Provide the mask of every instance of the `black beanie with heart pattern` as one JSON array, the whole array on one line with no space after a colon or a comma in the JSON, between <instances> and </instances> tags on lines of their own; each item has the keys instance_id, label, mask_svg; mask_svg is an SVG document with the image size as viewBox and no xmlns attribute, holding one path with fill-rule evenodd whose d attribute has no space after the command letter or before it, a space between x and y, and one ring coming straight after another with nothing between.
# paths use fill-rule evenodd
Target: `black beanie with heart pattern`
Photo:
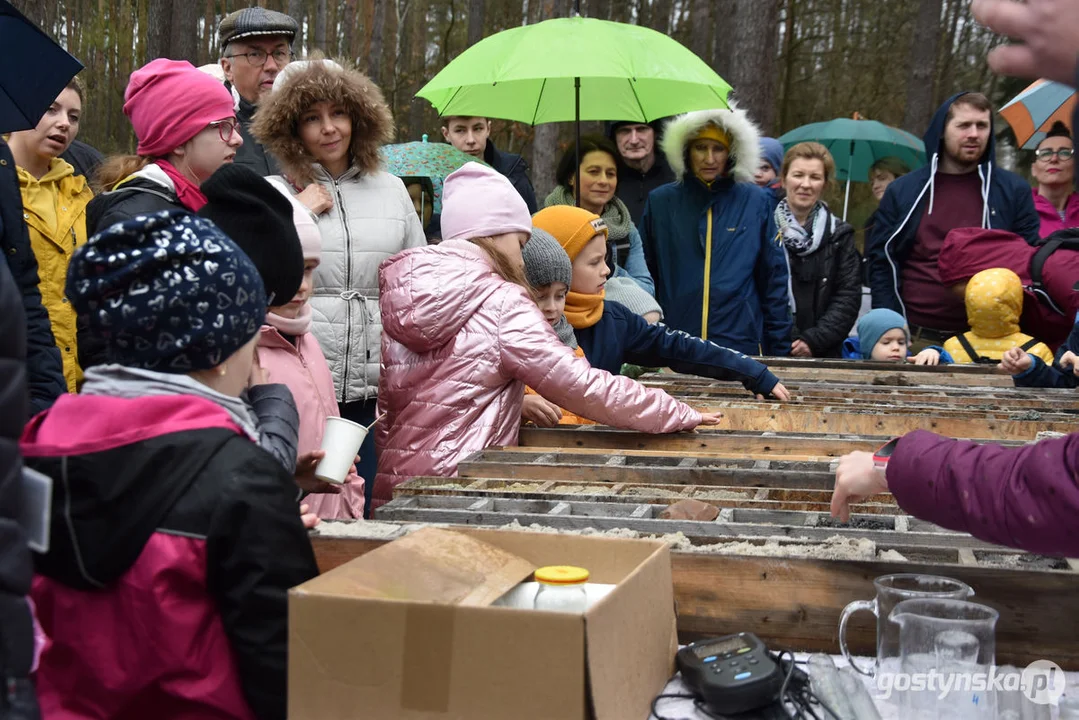
<instances>
[{"instance_id":1,"label":"black beanie with heart pattern","mask_svg":"<svg viewBox=\"0 0 1079 720\"><path fill-rule=\"evenodd\" d=\"M89 332L104 342L109 363L170 373L184 373L216 367L241 348L258 332L267 311L267 298L259 272L245 253L210 221L183 211L171 210L134 218L111 226L96 235L74 253L68 268L66 293L79 315L86 317Z\"/></svg>"}]
</instances>

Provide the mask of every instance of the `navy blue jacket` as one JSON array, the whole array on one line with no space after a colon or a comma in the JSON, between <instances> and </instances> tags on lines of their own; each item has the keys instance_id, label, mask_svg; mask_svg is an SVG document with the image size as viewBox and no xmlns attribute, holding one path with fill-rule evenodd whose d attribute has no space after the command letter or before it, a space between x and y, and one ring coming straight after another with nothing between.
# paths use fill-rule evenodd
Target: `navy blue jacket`
<instances>
[{"instance_id":1,"label":"navy blue jacket","mask_svg":"<svg viewBox=\"0 0 1079 720\"><path fill-rule=\"evenodd\" d=\"M906 316L899 289L901 270L914 245L916 234L926 207L932 198L934 173L942 148L946 118L951 105L965 93L959 93L950 98L939 108L923 138L930 164L897 179L889 185L874 216L875 220L866 241L866 255L873 308L890 308ZM983 209L983 226L1015 232L1033 245L1039 241L1040 223L1029 184L1020 176L995 166L995 136L991 126L988 146L977 169L984 187L988 186L988 203Z\"/></svg>"},{"instance_id":2,"label":"navy blue jacket","mask_svg":"<svg viewBox=\"0 0 1079 720\"><path fill-rule=\"evenodd\" d=\"M529 166L522 156L498 150L489 138L484 151L484 161L508 179L524 200L530 213L535 214L537 210L537 203L533 186L528 175Z\"/></svg>"},{"instance_id":3,"label":"navy blue jacket","mask_svg":"<svg viewBox=\"0 0 1079 720\"><path fill-rule=\"evenodd\" d=\"M656 298L662 307L667 325L699 337L702 331L706 247L711 243L707 338L723 346L750 355L789 355L793 322L789 306L787 257L774 223L775 202L769 192L754 185L721 178L708 187L688 172L681 182L662 186L650 194L639 229L648 266L656 286ZM709 211L712 219L712 237L706 236Z\"/></svg>"},{"instance_id":4,"label":"navy blue jacket","mask_svg":"<svg viewBox=\"0 0 1079 720\"><path fill-rule=\"evenodd\" d=\"M1054 363L1051 367L1038 357L1028 353L1033 362L1032 366L1022 373L1013 377L1014 384L1018 387L1070 388L1079 387L1079 377L1076 377L1070 368L1062 368L1059 363L1063 354L1069 351L1075 354L1079 354L1079 324L1076 324L1067 339L1057 350Z\"/></svg>"},{"instance_id":5,"label":"navy blue jacket","mask_svg":"<svg viewBox=\"0 0 1079 720\"><path fill-rule=\"evenodd\" d=\"M767 395L779 381L765 365L743 354L668 327L661 323L651 325L617 302L605 302L602 317L596 325L574 331L580 346L591 366L618 375L624 362L649 367L669 367L675 371L723 380L740 381L751 392Z\"/></svg>"},{"instance_id":6,"label":"navy blue jacket","mask_svg":"<svg viewBox=\"0 0 1079 720\"><path fill-rule=\"evenodd\" d=\"M22 199L14 160L6 143L0 137L0 229L0 248L21 295L26 322L26 356L30 394L30 414L35 414L50 407L59 396L67 392L67 386L62 371L62 361L54 339L48 314L42 303L39 288L38 265L32 249L23 216Z\"/></svg>"}]
</instances>

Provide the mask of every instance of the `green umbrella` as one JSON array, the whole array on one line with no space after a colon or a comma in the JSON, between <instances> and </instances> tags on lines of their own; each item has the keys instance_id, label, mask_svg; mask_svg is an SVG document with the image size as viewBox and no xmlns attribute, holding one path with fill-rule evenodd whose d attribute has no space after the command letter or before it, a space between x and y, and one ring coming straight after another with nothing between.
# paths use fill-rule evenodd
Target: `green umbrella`
<instances>
[{"instance_id":1,"label":"green umbrella","mask_svg":"<svg viewBox=\"0 0 1079 720\"><path fill-rule=\"evenodd\" d=\"M844 220L849 202L850 182L867 182L869 178L869 169L875 162L886 157L896 157L913 170L925 164L926 158L923 141L910 133L876 121L841 118L834 120L809 124L795 129L777 139L788 149L799 142L818 142L826 147L835 159L837 180L846 181L846 196L844 206Z\"/></svg>"},{"instance_id":2,"label":"green umbrella","mask_svg":"<svg viewBox=\"0 0 1079 720\"><path fill-rule=\"evenodd\" d=\"M503 31L481 40L452 61L416 94L430 101L441 116L455 115L493 117L531 124L586 120L626 120L646 122L692 110L725 108L730 86L702 60L672 38L645 27L587 18L558 18Z\"/></svg>"},{"instance_id":3,"label":"green umbrella","mask_svg":"<svg viewBox=\"0 0 1079 720\"><path fill-rule=\"evenodd\" d=\"M469 162L485 162L459 150L447 143L429 143L425 134L422 141L387 145L379 149L387 172L401 178L422 178L430 181L433 197L433 213L441 213L441 201L443 182L445 177Z\"/></svg>"}]
</instances>

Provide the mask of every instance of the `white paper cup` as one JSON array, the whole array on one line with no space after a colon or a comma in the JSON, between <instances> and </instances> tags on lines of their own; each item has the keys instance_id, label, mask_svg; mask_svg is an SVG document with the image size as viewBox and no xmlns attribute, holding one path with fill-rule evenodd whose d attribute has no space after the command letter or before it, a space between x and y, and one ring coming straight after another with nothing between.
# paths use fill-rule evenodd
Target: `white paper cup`
<instances>
[{"instance_id":1,"label":"white paper cup","mask_svg":"<svg viewBox=\"0 0 1079 720\"><path fill-rule=\"evenodd\" d=\"M321 449L327 453L316 468L315 475L318 479L337 484L343 484L349 472L353 468L357 454L367 434L367 430L365 426L340 417L328 417L326 423Z\"/></svg>"}]
</instances>

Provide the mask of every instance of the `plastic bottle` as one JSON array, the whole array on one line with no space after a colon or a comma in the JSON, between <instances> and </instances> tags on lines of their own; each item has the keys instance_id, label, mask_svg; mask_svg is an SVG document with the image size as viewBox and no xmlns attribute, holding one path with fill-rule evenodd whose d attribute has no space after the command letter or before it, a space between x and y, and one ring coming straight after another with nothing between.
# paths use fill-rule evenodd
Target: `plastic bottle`
<instances>
[{"instance_id":1,"label":"plastic bottle","mask_svg":"<svg viewBox=\"0 0 1079 720\"><path fill-rule=\"evenodd\" d=\"M587 609L587 596L585 585L589 577L589 571L583 568L571 566L549 566L536 569L535 578L540 586L535 597L534 606L535 610L582 613Z\"/></svg>"}]
</instances>

